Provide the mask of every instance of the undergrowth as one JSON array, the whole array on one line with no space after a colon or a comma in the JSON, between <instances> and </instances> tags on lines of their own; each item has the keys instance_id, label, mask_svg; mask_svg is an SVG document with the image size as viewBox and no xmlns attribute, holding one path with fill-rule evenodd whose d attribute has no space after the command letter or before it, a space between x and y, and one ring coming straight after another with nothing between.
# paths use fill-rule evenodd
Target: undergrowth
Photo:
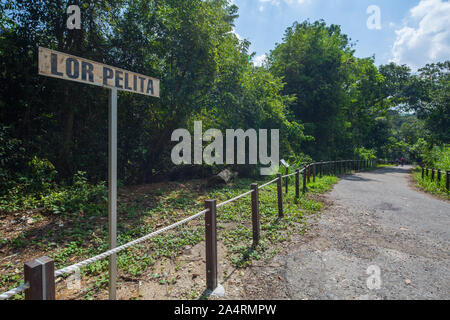
<instances>
[{"instance_id":1,"label":"undergrowth","mask_svg":"<svg viewBox=\"0 0 450 320\"><path fill-rule=\"evenodd\" d=\"M2 242L1 246L12 252L20 252L26 249L44 253L55 261L55 270L98 254L108 249L107 230L107 222L104 190L102 185L92 186L97 201L86 200L90 195L85 179L80 175L77 182L71 187L62 192L73 196L59 198L56 194L51 195L52 199L66 199L65 202L54 200L33 205L33 207L44 204L49 209L47 213L39 213L33 217L38 225ZM308 194L326 192L339 178L332 176L325 176L308 185L308 193L295 199L295 177L289 178L289 194L283 194L284 214L283 219L278 219L276 183L271 185L259 192L261 228L261 241L256 248L252 248L251 205L250 195L231 204L218 209L218 237L228 249L228 258L234 266L240 268L249 265L251 261L271 256L277 252L270 245L289 240L293 234L302 234L305 229L305 215L316 212L321 209L322 204L313 199ZM168 186L150 190L145 194L137 192L119 195L118 220L118 245L126 243L202 210L206 199L217 199L218 203L248 191L253 179L239 179L231 184L214 188L196 190L193 186L189 185L184 188ZM117 256L119 275L129 278L137 278L160 258L175 258L187 246L193 246L204 240L204 221L200 218L187 224L153 238L142 244L121 252ZM82 298L91 299L107 286L108 259L103 259L81 269L82 279L88 279ZM0 287L2 291L19 285L22 280L22 271L10 263L3 263L0 267L2 271L0 278ZM23 295L16 295L16 299L23 299ZM258 181L261 185L269 179ZM57 219L51 219L57 213ZM225 224L231 225L226 229Z\"/></svg>"}]
</instances>

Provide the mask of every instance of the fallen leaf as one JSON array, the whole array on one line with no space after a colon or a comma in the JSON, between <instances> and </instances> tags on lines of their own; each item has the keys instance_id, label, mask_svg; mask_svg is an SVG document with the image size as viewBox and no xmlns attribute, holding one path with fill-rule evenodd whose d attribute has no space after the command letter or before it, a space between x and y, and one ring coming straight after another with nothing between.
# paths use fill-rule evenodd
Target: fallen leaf
<instances>
[{"instance_id":1,"label":"fallen leaf","mask_svg":"<svg viewBox=\"0 0 450 320\"><path fill-rule=\"evenodd\" d=\"M405 282L408 286L409 285L411 284L411 280L407 279L406 278Z\"/></svg>"}]
</instances>

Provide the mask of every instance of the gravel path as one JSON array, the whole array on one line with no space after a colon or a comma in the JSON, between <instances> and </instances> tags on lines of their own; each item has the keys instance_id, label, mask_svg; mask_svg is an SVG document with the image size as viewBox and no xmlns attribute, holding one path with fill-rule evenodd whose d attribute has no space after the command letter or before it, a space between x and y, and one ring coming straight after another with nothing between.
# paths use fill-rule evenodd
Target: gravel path
<instances>
[{"instance_id":1,"label":"gravel path","mask_svg":"<svg viewBox=\"0 0 450 320\"><path fill-rule=\"evenodd\" d=\"M313 225L306 238L300 240L284 254L278 255L267 265L253 267L247 283L246 294L247 298L264 299L450 299L450 204L414 190L408 184L410 167L406 167L386 168L344 177L327 197L332 203L321 215ZM377 278L376 271L380 272Z\"/></svg>"}]
</instances>

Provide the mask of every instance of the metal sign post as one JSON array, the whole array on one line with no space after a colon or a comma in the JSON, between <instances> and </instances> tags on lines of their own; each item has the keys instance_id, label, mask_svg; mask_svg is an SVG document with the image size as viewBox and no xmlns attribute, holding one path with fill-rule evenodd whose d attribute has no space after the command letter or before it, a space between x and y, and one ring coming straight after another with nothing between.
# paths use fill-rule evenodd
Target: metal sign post
<instances>
[{"instance_id":1,"label":"metal sign post","mask_svg":"<svg viewBox=\"0 0 450 320\"><path fill-rule=\"evenodd\" d=\"M118 90L131 92L159 98L160 85L160 81L157 79L82 58L52 50L45 48L39 47L39 74L50 77L72 81L104 87L110 89L109 102L109 135L108 158L108 236L109 248L112 249L117 246L117 100ZM117 258L115 253L109 257L109 300L116 300L117 274Z\"/></svg>"},{"instance_id":2,"label":"metal sign post","mask_svg":"<svg viewBox=\"0 0 450 320\"><path fill-rule=\"evenodd\" d=\"M114 249L117 245L117 89L113 88L110 89L109 102L109 137L108 160L109 158L108 167L108 221L109 249ZM116 254L114 254L109 257L109 300L116 300L117 268L117 263Z\"/></svg>"}]
</instances>

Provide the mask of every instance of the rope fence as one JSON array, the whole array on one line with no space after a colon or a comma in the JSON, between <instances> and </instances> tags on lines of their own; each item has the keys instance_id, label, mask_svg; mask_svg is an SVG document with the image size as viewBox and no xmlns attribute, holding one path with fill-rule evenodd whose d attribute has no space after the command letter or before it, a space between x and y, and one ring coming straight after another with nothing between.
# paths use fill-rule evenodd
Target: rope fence
<instances>
[{"instance_id":1,"label":"rope fence","mask_svg":"<svg viewBox=\"0 0 450 320\"><path fill-rule=\"evenodd\" d=\"M145 241L160 234L175 228L199 217L205 214L205 227L207 283L207 289L213 291L217 284L217 248L216 225L216 209L238 200L248 195L252 195L253 246L257 245L260 237L259 218L259 190L277 182L278 203L279 217L283 217L282 180L286 178L286 193L288 193L288 178L296 175L295 191L296 197L299 197L300 189L300 173L303 177L303 193L307 192L307 185L312 174L314 182L317 175L321 176L325 173L335 175L377 166L375 160L345 160L339 161L320 162L305 164L301 170L296 168L294 173L289 174L286 166L286 175L279 174L276 178L260 186L252 184L252 190L216 205L216 200L205 200L206 209L184 219L115 248L61 269L54 271L54 261L46 256L24 264L25 283L4 293L0 294L0 300L8 299L25 291L25 299L30 300L53 300L55 295L55 278L71 273L81 268L120 252Z\"/></svg>"}]
</instances>

